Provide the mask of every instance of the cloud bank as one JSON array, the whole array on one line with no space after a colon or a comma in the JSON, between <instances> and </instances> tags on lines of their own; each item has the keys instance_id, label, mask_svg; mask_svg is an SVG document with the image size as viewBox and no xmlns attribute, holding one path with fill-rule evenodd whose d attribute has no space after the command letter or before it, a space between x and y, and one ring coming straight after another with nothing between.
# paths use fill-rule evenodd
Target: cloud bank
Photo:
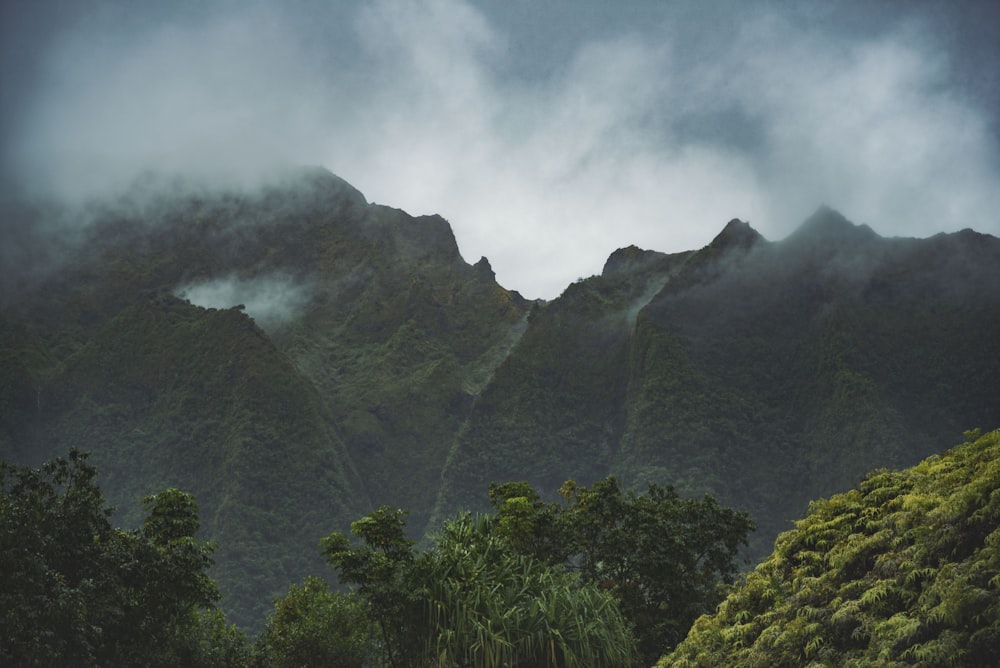
<instances>
[{"instance_id":1,"label":"cloud bank","mask_svg":"<svg viewBox=\"0 0 1000 668\"><path fill-rule=\"evenodd\" d=\"M296 317L311 297L311 287L296 282L291 277L280 274L244 279L234 276L200 282L179 287L176 291L177 296L201 307L223 309L243 305L245 312L252 317L265 329L278 326Z\"/></svg>"},{"instance_id":2,"label":"cloud bank","mask_svg":"<svg viewBox=\"0 0 1000 668\"><path fill-rule=\"evenodd\" d=\"M216 181L260 179L285 164L322 164L360 188L370 200L450 219L464 257L488 256L500 282L531 297L553 297L575 278L596 273L612 250L631 244L667 252L702 247L734 216L747 220L770 239L782 238L823 202L885 235L921 236L968 227L1000 236L1000 162L993 110L959 84L965 65L925 13L858 15L859 31L823 3L806 3L811 11L791 13L774 3L652 3L631 17L623 7L610 22L598 9L546 11L541 24L522 17L533 10L524 3L476 4L459 0L382 0L358 5L301 1L297 3L230 3L145 17L121 27L123 3L109 3L106 12L62 26L44 50L7 138L3 160L28 182L74 198L116 189L144 168L183 172Z\"/></svg>"}]
</instances>

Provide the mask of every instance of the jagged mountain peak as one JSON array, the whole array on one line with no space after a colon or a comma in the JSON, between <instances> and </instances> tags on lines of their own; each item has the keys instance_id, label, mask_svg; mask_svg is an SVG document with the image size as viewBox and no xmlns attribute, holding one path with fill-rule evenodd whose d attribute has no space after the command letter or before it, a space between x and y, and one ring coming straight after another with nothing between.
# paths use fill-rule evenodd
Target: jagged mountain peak
<instances>
[{"instance_id":1,"label":"jagged mountain peak","mask_svg":"<svg viewBox=\"0 0 1000 668\"><path fill-rule=\"evenodd\" d=\"M300 184L310 186L318 191L334 194L351 202L356 205L362 206L368 204L368 201L361 191L344 179L323 167L315 166L307 166L289 170L275 180L275 185L288 187Z\"/></svg>"},{"instance_id":2,"label":"jagged mountain peak","mask_svg":"<svg viewBox=\"0 0 1000 668\"><path fill-rule=\"evenodd\" d=\"M723 250L733 248L739 248L748 249L764 238L748 223L737 218L734 218L728 222L721 232L717 235L709 245L713 249Z\"/></svg>"},{"instance_id":3,"label":"jagged mountain peak","mask_svg":"<svg viewBox=\"0 0 1000 668\"><path fill-rule=\"evenodd\" d=\"M860 243L882 238L866 224L854 224L838 211L824 204L820 207L800 225L798 229L789 236L786 240L798 243L805 242L812 244L829 244Z\"/></svg>"},{"instance_id":4,"label":"jagged mountain peak","mask_svg":"<svg viewBox=\"0 0 1000 668\"><path fill-rule=\"evenodd\" d=\"M479 261L474 264L473 267L477 274L482 280L489 281L495 280L495 273L487 257L482 256Z\"/></svg>"},{"instance_id":5,"label":"jagged mountain peak","mask_svg":"<svg viewBox=\"0 0 1000 668\"><path fill-rule=\"evenodd\" d=\"M661 252L642 249L634 245L616 250L609 256L602 270L602 275L607 276L645 268L667 256Z\"/></svg>"}]
</instances>

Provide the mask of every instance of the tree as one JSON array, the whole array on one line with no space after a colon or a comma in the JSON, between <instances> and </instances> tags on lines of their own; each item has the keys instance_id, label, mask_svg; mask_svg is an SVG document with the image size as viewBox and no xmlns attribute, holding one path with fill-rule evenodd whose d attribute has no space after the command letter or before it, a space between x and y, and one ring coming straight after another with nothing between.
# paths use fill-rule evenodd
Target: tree
<instances>
[{"instance_id":1,"label":"tree","mask_svg":"<svg viewBox=\"0 0 1000 668\"><path fill-rule=\"evenodd\" d=\"M209 576L214 546L195 537L200 525L197 505L192 494L171 488L143 498L147 516L140 531L118 533L128 549L119 553L115 566L117 582L110 583L121 588L126 595L127 618L121 629L123 637L139 638L142 642L122 643L118 648L133 647L145 663L151 660L145 654L151 651L160 652L157 662L168 665L174 662L162 648L176 648L178 655L188 655L187 663L193 660L190 636L198 635L200 623L204 621L196 612L212 608L220 597L216 584Z\"/></svg>"},{"instance_id":2,"label":"tree","mask_svg":"<svg viewBox=\"0 0 1000 668\"><path fill-rule=\"evenodd\" d=\"M327 561L340 573L340 582L353 586L379 630L378 657L388 667L433 665L476 668L499 666L621 666L651 663L679 641L697 616L710 610L722 597L722 584L737 575L736 557L753 525L746 514L722 507L713 498L683 499L671 488L650 486L644 495L623 492L614 478L606 478L588 489L569 481L562 488L563 503L548 503L525 481L490 485L489 494L496 515L462 515L445 523L428 550L419 552L405 534L405 512L384 506L353 523L350 531L363 542L355 547L345 535L336 532L320 542Z\"/></svg>"},{"instance_id":3,"label":"tree","mask_svg":"<svg viewBox=\"0 0 1000 668\"><path fill-rule=\"evenodd\" d=\"M103 578L104 548L115 538L108 519L110 514L94 481L96 470L86 463L86 455L73 450L67 459L57 459L42 466L40 470L22 469L0 462L0 570L0 637L0 662L9 665L38 666L77 662L81 664L92 663L101 639L88 618L94 612L94 602L102 609L97 614L103 617L115 614L113 600L95 601L97 597L105 598L93 577Z\"/></svg>"},{"instance_id":4,"label":"tree","mask_svg":"<svg viewBox=\"0 0 1000 668\"><path fill-rule=\"evenodd\" d=\"M435 665L474 668L514 667L589 667L630 665L635 640L612 595L582 581L577 574L518 552L489 516L464 515L445 523L432 548L417 554L403 535L402 512L383 507L352 525L352 532L365 542L354 548L342 534L334 533L321 543L329 563L340 571L340 581L356 585L358 594L381 629L381 660L388 666L416 666Z\"/></svg>"},{"instance_id":5,"label":"tree","mask_svg":"<svg viewBox=\"0 0 1000 668\"><path fill-rule=\"evenodd\" d=\"M113 530L109 521L111 512L96 481L97 470L87 462L87 454L72 449L67 459L57 458L38 469L21 468L0 462L0 578L0 664L24 666L75 665L133 665L166 666L237 665L246 640L212 612L219 594L208 574L213 546L195 538L199 512L192 496L171 488L144 501L149 515L140 531Z\"/></svg>"},{"instance_id":6,"label":"tree","mask_svg":"<svg viewBox=\"0 0 1000 668\"><path fill-rule=\"evenodd\" d=\"M348 539L341 532L334 532L321 541L321 550L328 563L340 572L341 583L357 585L360 597L365 601L370 618L375 622L379 631L382 653L387 664L393 668L414 665L414 648L418 643L417 635L419 631L409 622L422 612L412 581L412 567L414 560L413 543L404 533L406 512L382 505L372 513L351 524L351 533L364 542L360 547L352 548Z\"/></svg>"},{"instance_id":7,"label":"tree","mask_svg":"<svg viewBox=\"0 0 1000 668\"><path fill-rule=\"evenodd\" d=\"M623 613L634 626L641 660L649 664L679 642L698 615L711 611L722 598L720 583L731 583L737 572L736 557L753 525L747 514L722 507L714 498L682 499L674 489L651 485L643 495L622 491L616 479L608 476L588 489L568 480L560 490L565 504L544 503L528 483L506 483L490 487L490 498L497 510L495 522L498 530L512 537L511 545L529 555L578 570L584 581L598 586L614 594Z\"/></svg>"},{"instance_id":8,"label":"tree","mask_svg":"<svg viewBox=\"0 0 1000 668\"><path fill-rule=\"evenodd\" d=\"M507 540L514 549L547 563L562 563L568 560L573 550L571 537L567 532L568 527L562 519L563 508L559 504L543 502L539 494L526 482L491 483L489 487L489 499L496 510L495 531Z\"/></svg>"},{"instance_id":9,"label":"tree","mask_svg":"<svg viewBox=\"0 0 1000 668\"><path fill-rule=\"evenodd\" d=\"M436 547L423 555L423 573L427 595L429 655L443 665L482 668L500 666L582 668L631 665L635 642L631 630L614 597L559 565L550 564L514 550L505 531L492 517L465 515L447 523L436 539Z\"/></svg>"},{"instance_id":10,"label":"tree","mask_svg":"<svg viewBox=\"0 0 1000 668\"><path fill-rule=\"evenodd\" d=\"M347 668L363 666L368 657L370 641L370 624L362 600L354 594L331 592L325 580L315 577L307 577L301 586L292 585L286 596L276 601L275 608L258 640L257 646L261 665L277 668L296 668L330 666Z\"/></svg>"}]
</instances>

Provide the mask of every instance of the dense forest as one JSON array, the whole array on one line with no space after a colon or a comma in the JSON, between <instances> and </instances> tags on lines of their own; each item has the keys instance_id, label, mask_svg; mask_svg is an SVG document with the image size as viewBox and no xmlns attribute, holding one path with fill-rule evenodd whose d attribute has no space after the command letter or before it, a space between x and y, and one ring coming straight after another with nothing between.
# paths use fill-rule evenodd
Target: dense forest
<instances>
[{"instance_id":1,"label":"dense forest","mask_svg":"<svg viewBox=\"0 0 1000 668\"><path fill-rule=\"evenodd\" d=\"M491 514L462 513L444 523L424 550L405 534L406 511L383 506L351 523L352 540L339 531L319 540L319 551L349 590L332 590L322 577L309 576L276 599L261 631L253 638L228 623L216 605L220 594L209 572L216 546L198 538L199 514L193 495L170 488L143 499L145 516L139 530L116 529L87 455L75 450L36 469L0 464L0 660L16 666L430 666L656 666L947 665L993 666L1000 655L1000 430L985 435L967 431L968 442L902 471L875 470L854 489L814 503L796 528L779 536L773 554L737 580L737 553L753 526L747 514L722 507L713 498L681 498L674 489L651 486L644 495L623 491L613 477L587 488L570 481L562 485L560 502L546 502L524 481L490 485Z\"/></svg>"},{"instance_id":2,"label":"dense forest","mask_svg":"<svg viewBox=\"0 0 1000 668\"><path fill-rule=\"evenodd\" d=\"M279 598L255 640L227 623L216 605L221 595L209 572L217 546L197 538L199 512L193 495L171 488L143 498L145 517L139 530L113 529L108 508L87 455L75 450L35 469L0 463L0 612L0 657L5 665L284 666L605 666L648 665L679 640L696 617L711 610L737 571L735 555L753 526L746 514L723 508L712 499L682 499L671 489L650 487L646 494L624 493L612 477L588 489L567 481L561 503L545 503L527 483L496 484L488 490L496 512L479 515L464 513L445 523L424 551L405 535L406 512L383 505L350 525L358 545L337 531L319 541L319 550L352 591L332 591L323 578L311 576Z\"/></svg>"},{"instance_id":3,"label":"dense forest","mask_svg":"<svg viewBox=\"0 0 1000 668\"><path fill-rule=\"evenodd\" d=\"M1000 240L968 230L921 239L884 238L824 207L785 240L767 241L745 222L733 220L705 248L670 254L630 247L612 252L601 274L576 281L552 301L530 300L498 284L487 259L465 262L447 221L369 203L359 191L323 169L301 169L254 189L213 190L149 176L119 199L70 210L33 202L1 201L7 229L0 286L0 460L38 469L75 448L86 449L115 526L135 537L149 516L141 499L174 488L193 495L200 510L198 539L215 544L210 571L228 621L255 635L292 585L306 598L339 581L316 542L385 507L408 511L403 531L419 557L434 547L432 536L463 513L498 513L489 491L492 482L523 481L543 504L562 503L567 479L590 491L612 477L624 496L670 489L680 500L712 498L756 525L736 561L755 563L770 553L775 538L806 512L809 501L849 489L871 470L905 468L939 451L965 429L1000 425Z\"/></svg>"}]
</instances>

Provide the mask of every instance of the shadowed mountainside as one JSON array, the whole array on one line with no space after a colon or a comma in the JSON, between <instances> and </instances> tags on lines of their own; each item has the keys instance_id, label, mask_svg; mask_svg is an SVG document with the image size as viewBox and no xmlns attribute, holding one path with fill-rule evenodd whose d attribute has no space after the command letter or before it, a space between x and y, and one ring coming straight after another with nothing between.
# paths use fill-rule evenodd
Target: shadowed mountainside
<instances>
[{"instance_id":1,"label":"shadowed mountainside","mask_svg":"<svg viewBox=\"0 0 1000 668\"><path fill-rule=\"evenodd\" d=\"M613 472L627 485L671 484L684 494L710 493L751 514L760 527L751 553L760 556L810 499L849 487L871 468L910 466L965 429L1000 425L1000 240L969 231L923 239L886 239L823 208L785 241L768 242L744 222L732 220L712 243L701 250L667 254L630 247L613 252L600 275L576 282L552 302L530 302L498 285L487 260L465 263L447 221L368 203L351 185L320 169L302 169L255 190L207 190L149 177L120 200L73 212L7 205L3 229L16 231L5 250L0 315L0 457L37 465L73 446L92 451L105 492L126 526L139 520L139 497L171 485L197 494L206 537L220 542L216 573L234 622L259 626L272 597L308 573L322 573L317 540L380 503L408 509L415 538L460 508L486 508L490 481L521 479L550 494L568 477L587 485Z\"/></svg>"},{"instance_id":2,"label":"shadowed mountainside","mask_svg":"<svg viewBox=\"0 0 1000 668\"><path fill-rule=\"evenodd\" d=\"M614 254L603 274L570 286L560 298L534 310L528 332L479 399L445 469L439 515L478 499L491 478L527 479L540 489L555 490L563 470L584 480L614 472L628 485L673 484L685 495L713 494L726 503L749 511L759 524L751 554L760 555L811 499L848 487L874 467L911 465L968 426L1000 424L1000 240L968 231L925 239L885 239L823 207L783 242L767 242L742 221L731 221L713 242L699 251L618 267L628 250Z\"/></svg>"},{"instance_id":3,"label":"shadowed mountainside","mask_svg":"<svg viewBox=\"0 0 1000 668\"><path fill-rule=\"evenodd\" d=\"M35 465L74 446L91 450L108 497L126 526L138 522L141 496L172 485L197 494L206 536L221 543L215 572L234 620L245 625L261 624L272 599L307 574L326 572L316 549L318 539L381 503L412 508L416 527L423 527L435 496L446 449L477 392L523 330L527 301L499 287L485 258L472 267L461 259L449 225L439 217L413 218L400 211L370 204L350 186L323 170L303 170L262 191L207 193L158 184L105 206L70 231L78 236L46 270L22 275L19 283L7 280L0 325L0 456ZM174 295L210 302L197 306Z\"/></svg>"}]
</instances>

